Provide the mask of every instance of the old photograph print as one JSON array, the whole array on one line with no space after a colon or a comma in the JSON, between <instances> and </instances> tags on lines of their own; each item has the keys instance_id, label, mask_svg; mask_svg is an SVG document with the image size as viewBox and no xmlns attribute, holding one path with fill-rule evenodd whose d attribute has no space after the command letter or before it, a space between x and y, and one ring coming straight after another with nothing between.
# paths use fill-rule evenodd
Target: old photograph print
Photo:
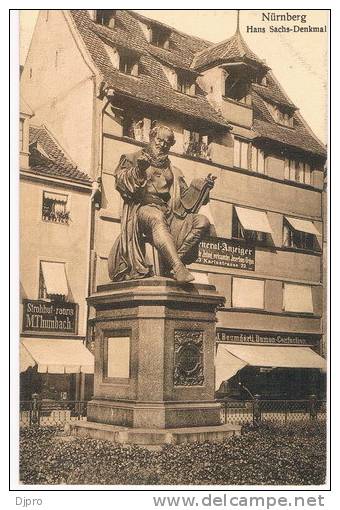
<instances>
[{"instance_id":1,"label":"old photograph print","mask_svg":"<svg viewBox=\"0 0 340 510\"><path fill-rule=\"evenodd\" d=\"M38 486L55 485L202 486L326 486L327 362L327 97L329 10L20 10L20 109L19 114L20 240L20 403L20 484Z\"/></svg>"}]
</instances>

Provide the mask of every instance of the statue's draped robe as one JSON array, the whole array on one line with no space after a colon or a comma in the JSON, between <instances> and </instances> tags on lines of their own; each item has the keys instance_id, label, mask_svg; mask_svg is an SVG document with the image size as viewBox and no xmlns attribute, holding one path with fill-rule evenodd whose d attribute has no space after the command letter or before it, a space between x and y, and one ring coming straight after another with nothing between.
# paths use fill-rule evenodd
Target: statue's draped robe
<instances>
[{"instance_id":1,"label":"statue's draped robe","mask_svg":"<svg viewBox=\"0 0 340 510\"><path fill-rule=\"evenodd\" d=\"M145 239L139 228L137 212L140 207L146 192L146 179L141 179L139 170L137 164L137 160L143 151L138 152L121 156L118 166L115 171L116 188L124 200L121 218L121 232L113 246L109 255L108 262L109 275L112 281L117 281L139 279L152 275L152 268L147 263L145 257ZM170 199L168 203L169 213L179 219L186 219L187 213L181 202L181 197L189 187L186 184L181 171L177 168L169 163L171 171L173 175L173 182L170 191ZM189 233L190 225L189 221L187 227ZM185 236L185 232L182 232L182 236Z\"/></svg>"}]
</instances>

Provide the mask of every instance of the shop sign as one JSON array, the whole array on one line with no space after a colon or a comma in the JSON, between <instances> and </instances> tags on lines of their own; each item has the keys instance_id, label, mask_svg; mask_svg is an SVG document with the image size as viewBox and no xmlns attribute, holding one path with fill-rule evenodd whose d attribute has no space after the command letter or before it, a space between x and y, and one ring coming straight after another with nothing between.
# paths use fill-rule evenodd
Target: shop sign
<instances>
[{"instance_id":1,"label":"shop sign","mask_svg":"<svg viewBox=\"0 0 340 510\"><path fill-rule=\"evenodd\" d=\"M303 334L291 333L263 332L242 331L236 330L226 330L217 330L217 342L234 343L268 344L304 345L315 345L321 336L313 334L307 335Z\"/></svg>"},{"instance_id":2,"label":"shop sign","mask_svg":"<svg viewBox=\"0 0 340 510\"><path fill-rule=\"evenodd\" d=\"M49 302L37 300L23 300L23 332L37 332L64 333L75 334L77 331L77 309L78 305L75 303L65 303Z\"/></svg>"},{"instance_id":3,"label":"shop sign","mask_svg":"<svg viewBox=\"0 0 340 510\"><path fill-rule=\"evenodd\" d=\"M228 268L241 269L249 271L255 271L255 246L247 244L234 240L216 237L212 237L201 241L199 245L199 253L197 263L210 265Z\"/></svg>"}]
</instances>

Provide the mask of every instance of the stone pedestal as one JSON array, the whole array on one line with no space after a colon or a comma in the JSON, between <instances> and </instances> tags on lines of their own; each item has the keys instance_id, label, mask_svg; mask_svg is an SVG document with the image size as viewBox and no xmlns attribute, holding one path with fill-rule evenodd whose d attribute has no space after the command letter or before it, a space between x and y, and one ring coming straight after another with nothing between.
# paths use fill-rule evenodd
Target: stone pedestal
<instances>
[{"instance_id":1,"label":"stone pedestal","mask_svg":"<svg viewBox=\"0 0 340 510\"><path fill-rule=\"evenodd\" d=\"M69 429L73 435L110 440L119 443L135 444L152 448L158 448L167 443L178 444L186 442L223 441L225 437L240 433L240 426L223 424L221 405L215 401L215 371L214 367L216 308L225 301L217 292L214 286L202 284L179 284L172 280L160 277L155 277L143 280L110 284L99 286L96 293L89 298L89 303L96 309L95 328L96 332L95 359L94 398L88 403L87 422L72 422Z\"/></svg>"},{"instance_id":2,"label":"stone pedestal","mask_svg":"<svg viewBox=\"0 0 340 510\"><path fill-rule=\"evenodd\" d=\"M94 399L88 403L88 422L94 422L132 428L167 429L221 425L221 406L214 400L215 384L214 360L216 309L225 300L216 291L214 286L202 284L180 284L167 278L156 277L143 280L108 284L99 286L96 293L89 298L89 302L96 310L95 327L96 331L94 392Z\"/></svg>"}]
</instances>

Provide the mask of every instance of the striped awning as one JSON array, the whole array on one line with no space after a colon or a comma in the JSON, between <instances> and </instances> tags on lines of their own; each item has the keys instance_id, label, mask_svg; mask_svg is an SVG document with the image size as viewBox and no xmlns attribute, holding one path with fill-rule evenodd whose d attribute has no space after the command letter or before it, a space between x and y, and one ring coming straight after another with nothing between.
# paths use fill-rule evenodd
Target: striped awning
<instances>
[{"instance_id":1,"label":"striped awning","mask_svg":"<svg viewBox=\"0 0 340 510\"><path fill-rule=\"evenodd\" d=\"M221 383L229 379L241 369L247 365L259 367L284 368L303 368L326 369L326 360L316 353L309 347L293 346L276 346L254 345L222 344L218 344L215 366L216 372L216 390L220 387Z\"/></svg>"},{"instance_id":2,"label":"striped awning","mask_svg":"<svg viewBox=\"0 0 340 510\"><path fill-rule=\"evenodd\" d=\"M20 349L20 372L25 372L27 368L36 366L39 373L67 374L78 373L94 374L94 355L86 348L81 340L67 339L38 339L30 338L21 340Z\"/></svg>"}]
</instances>

